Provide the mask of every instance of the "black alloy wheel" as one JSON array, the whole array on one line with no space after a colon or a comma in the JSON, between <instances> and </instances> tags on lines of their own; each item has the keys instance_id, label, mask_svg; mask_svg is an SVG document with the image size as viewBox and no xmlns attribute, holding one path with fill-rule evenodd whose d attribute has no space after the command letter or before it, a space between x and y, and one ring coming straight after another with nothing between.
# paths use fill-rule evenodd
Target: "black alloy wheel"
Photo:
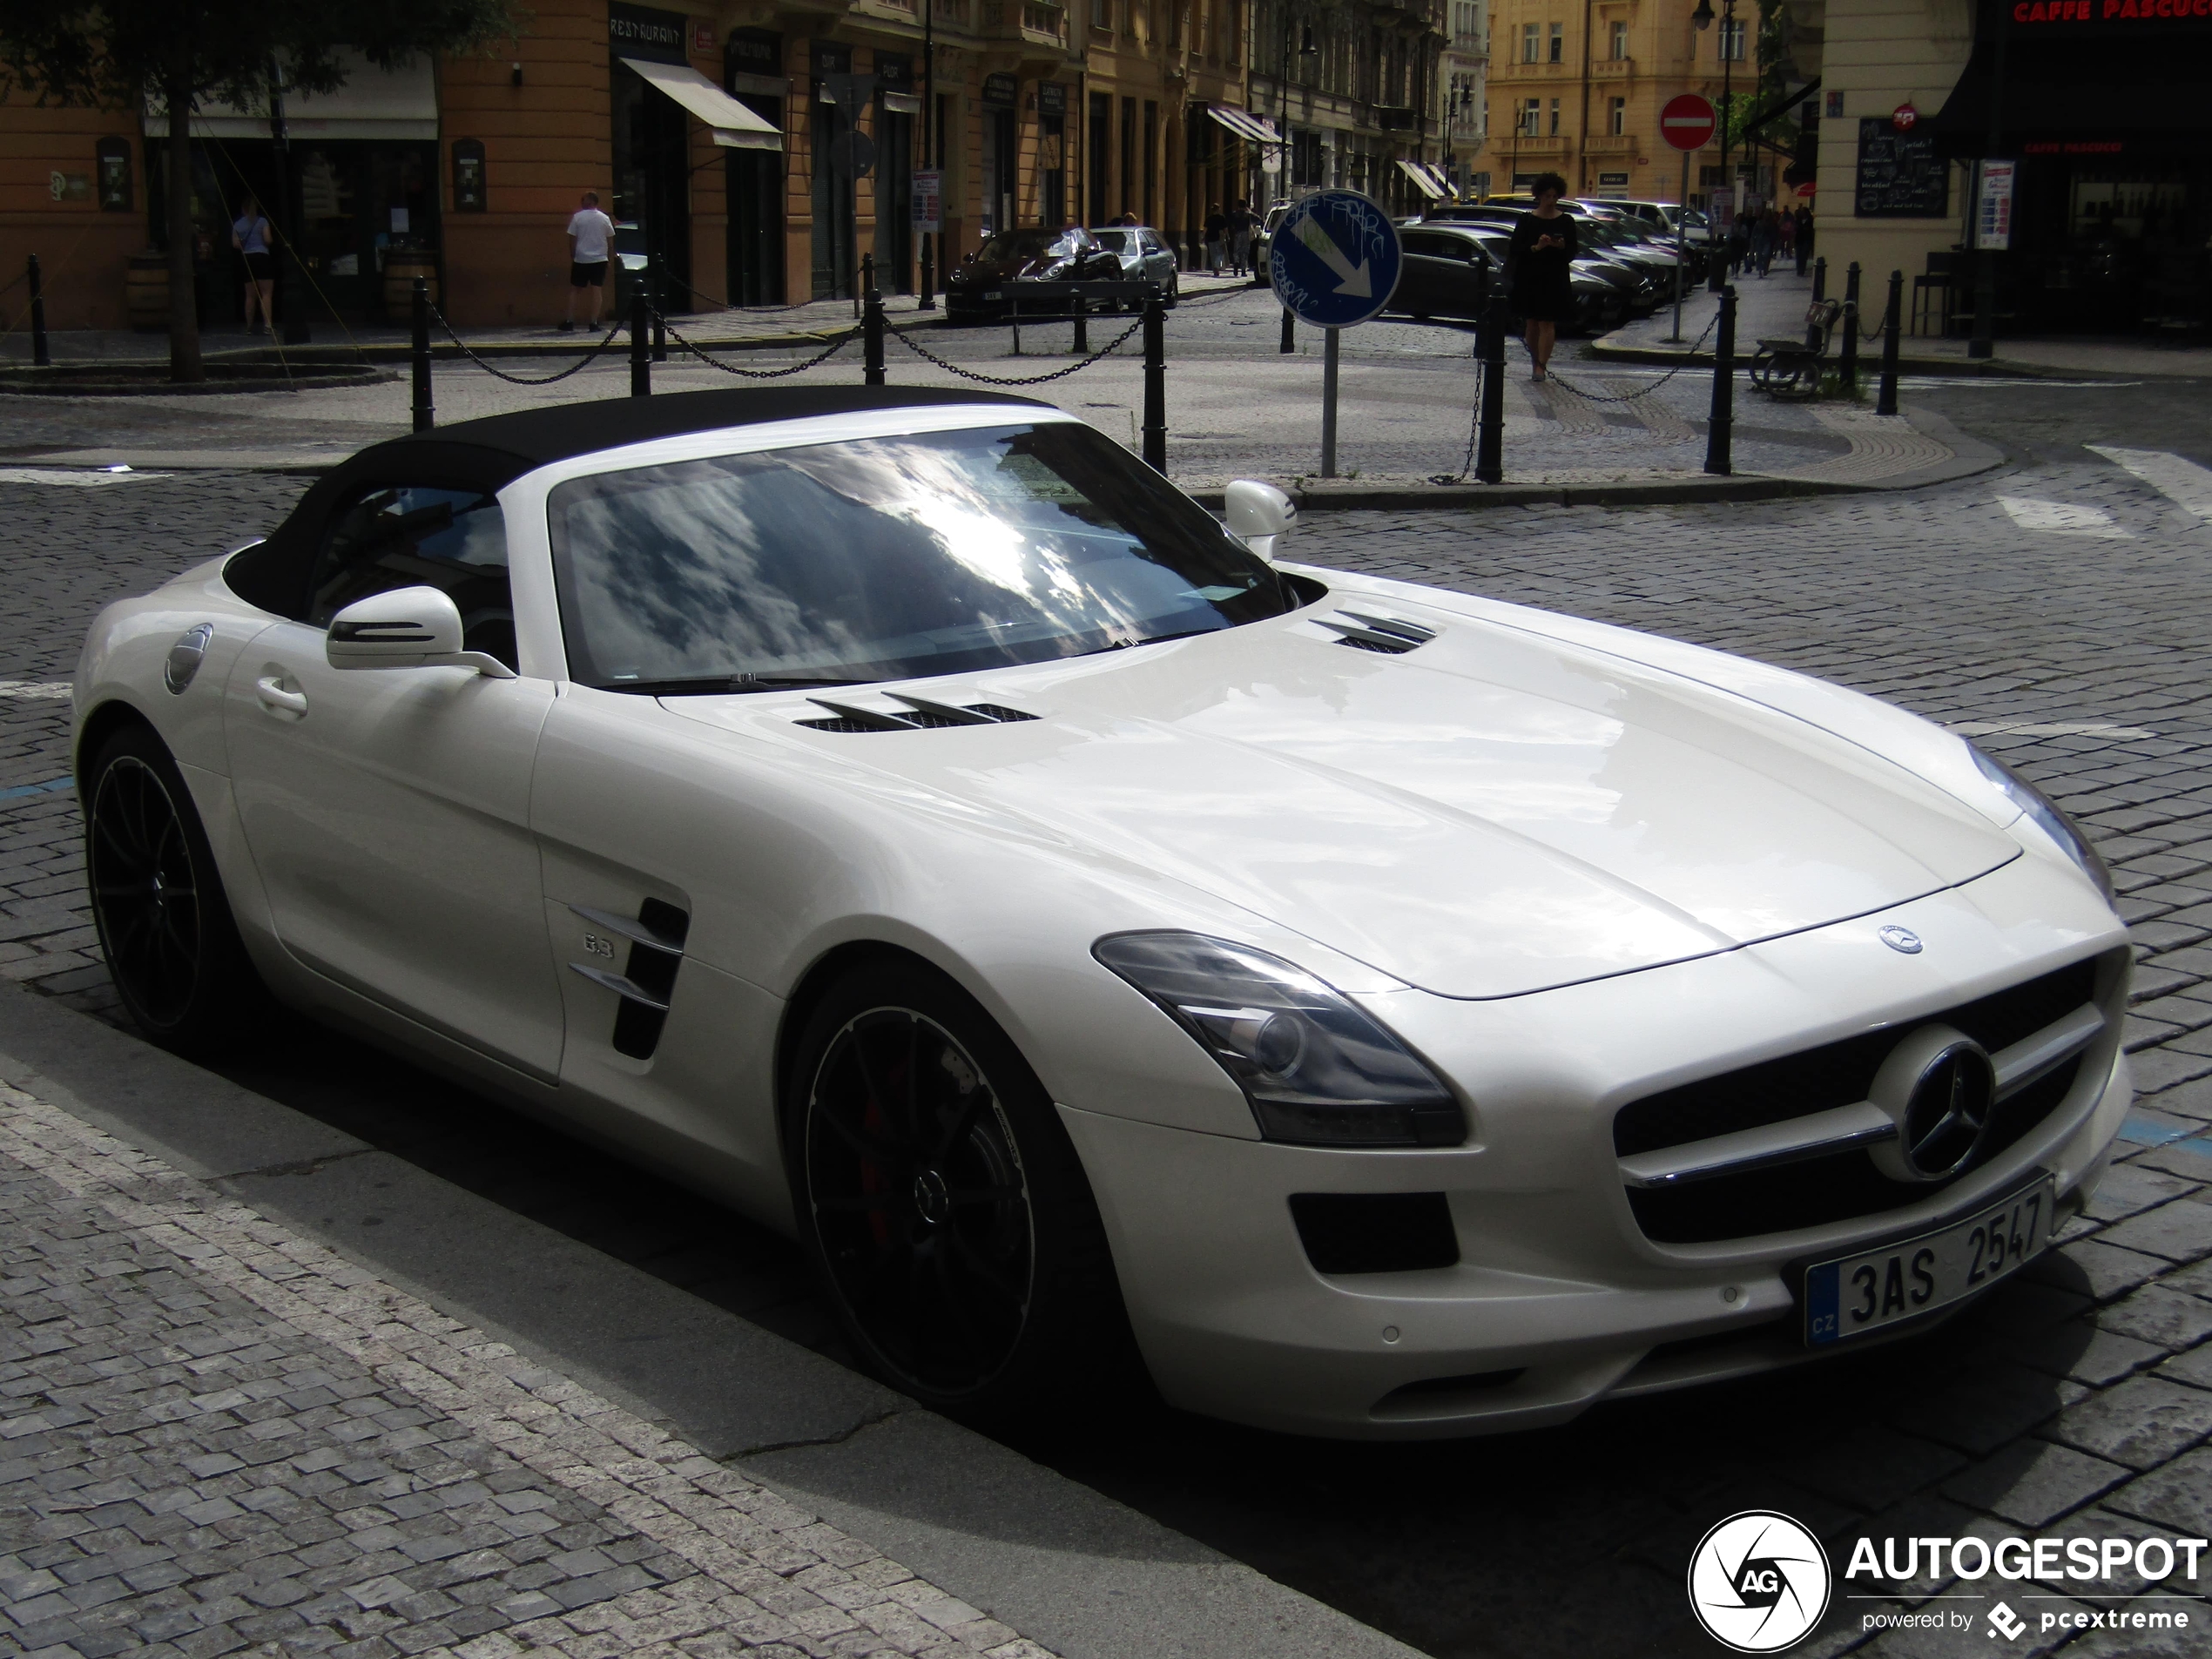
<instances>
[{"instance_id":1,"label":"black alloy wheel","mask_svg":"<svg viewBox=\"0 0 2212 1659\"><path fill-rule=\"evenodd\" d=\"M117 991L133 1021L156 1041L183 1050L206 1048L232 1035L260 989L238 938L212 853L181 777L158 738L143 726L130 726L111 737L94 763L86 791L86 875L98 931Z\"/></svg>"},{"instance_id":2,"label":"black alloy wheel","mask_svg":"<svg viewBox=\"0 0 2212 1659\"><path fill-rule=\"evenodd\" d=\"M835 988L810 1020L788 1089L786 1141L797 1208L807 1243L848 1333L870 1371L936 1410L995 1418L1022 1415L1037 1405L1049 1376L1055 1408L1065 1408L1068 1389L1127 1371L1114 1363L1128 1343L1101 1223L1079 1163L1044 1092L1010 1042L958 988L927 969L887 964L860 970Z\"/></svg>"}]
</instances>

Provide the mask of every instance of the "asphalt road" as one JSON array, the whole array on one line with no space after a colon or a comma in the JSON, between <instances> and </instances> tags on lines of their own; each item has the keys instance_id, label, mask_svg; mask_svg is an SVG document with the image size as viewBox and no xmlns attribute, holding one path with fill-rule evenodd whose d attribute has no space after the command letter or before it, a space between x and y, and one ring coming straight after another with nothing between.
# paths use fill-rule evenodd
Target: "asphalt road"
<instances>
[{"instance_id":1,"label":"asphalt road","mask_svg":"<svg viewBox=\"0 0 2212 1659\"><path fill-rule=\"evenodd\" d=\"M1845 1547L1856 1531L1986 1528L2206 1534L2212 1481L2212 1163L2201 1150L2212 1115L2212 704L2201 682L2212 602L2212 523L2088 444L2212 461L2212 388L2174 381L2108 387L1980 383L1917 392L1959 426L2006 445L2016 463L1999 474L1912 494L1686 508L1312 516L1293 553L1315 563L1378 570L1696 639L1841 679L1943 719L2033 727L1986 738L2084 818L2116 865L2146 960L2135 1032L2143 1128L2099 1213L2109 1236L2081 1238L1944 1332L1914 1342L1749 1383L1601 1408L1564 1429L1436 1447L1351 1447L1264 1435L1134 1405L1126 1421L1081 1423L1020 1449L1442 1658L1711 1652L1686 1621L1679 1583L1691 1542L1716 1519L1748 1506L1780 1507ZM288 1028L228 1076L832 1355L835 1338L789 1245L716 1209L386 1058L314 1030ZM96 604L261 527L300 487L297 481L220 476L87 489L0 484L12 538L0 560L19 603L0 630L0 675L60 678ZM1 702L0 787L67 770L51 709ZM81 955L43 977L19 955L5 970L96 1008L105 998ZM68 899L68 873L58 865L3 907ZM57 847L70 831L65 799L27 800ZM1839 1651L1858 1641L1855 1626L1802 1651ZM2069 1652L2145 1652L2087 1635ZM1935 1651L1885 1635L1869 1652Z\"/></svg>"}]
</instances>

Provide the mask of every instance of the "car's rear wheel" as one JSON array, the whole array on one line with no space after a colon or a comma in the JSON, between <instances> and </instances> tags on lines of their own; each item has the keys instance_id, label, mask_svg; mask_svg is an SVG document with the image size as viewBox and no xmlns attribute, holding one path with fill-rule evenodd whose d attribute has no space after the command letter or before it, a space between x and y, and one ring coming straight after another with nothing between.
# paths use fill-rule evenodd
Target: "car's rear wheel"
<instances>
[{"instance_id":1,"label":"car's rear wheel","mask_svg":"<svg viewBox=\"0 0 2212 1659\"><path fill-rule=\"evenodd\" d=\"M159 738L149 728L132 724L104 743L81 786L85 806L87 880L98 931L114 984L126 1011L146 1035L165 1046L191 1053L220 1046L265 1004L259 981L239 941L211 847L179 772Z\"/></svg>"},{"instance_id":2,"label":"car's rear wheel","mask_svg":"<svg viewBox=\"0 0 2212 1659\"><path fill-rule=\"evenodd\" d=\"M861 967L834 986L810 1017L789 1072L785 1141L801 1232L848 1334L867 1367L892 1386L938 1410L995 1420L1025 1417L1048 1400L1055 1413L1100 1382L1127 1375L1130 1345L1102 1225L1082 1168L1043 1089L1006 1035L955 984L922 965L887 961Z\"/></svg>"}]
</instances>

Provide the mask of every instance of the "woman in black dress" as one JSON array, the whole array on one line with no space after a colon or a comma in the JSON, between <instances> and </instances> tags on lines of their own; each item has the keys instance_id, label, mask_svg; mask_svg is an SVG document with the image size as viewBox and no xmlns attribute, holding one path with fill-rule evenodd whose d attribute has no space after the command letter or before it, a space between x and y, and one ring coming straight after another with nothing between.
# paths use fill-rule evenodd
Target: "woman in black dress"
<instances>
[{"instance_id":1,"label":"woman in black dress","mask_svg":"<svg viewBox=\"0 0 2212 1659\"><path fill-rule=\"evenodd\" d=\"M1573 317L1571 264L1579 248L1575 222L1557 206L1566 186L1561 176L1547 172L1534 181L1534 206L1514 228L1509 255L1513 270L1509 303L1526 322L1525 338L1534 363L1532 380L1545 381L1559 323Z\"/></svg>"}]
</instances>

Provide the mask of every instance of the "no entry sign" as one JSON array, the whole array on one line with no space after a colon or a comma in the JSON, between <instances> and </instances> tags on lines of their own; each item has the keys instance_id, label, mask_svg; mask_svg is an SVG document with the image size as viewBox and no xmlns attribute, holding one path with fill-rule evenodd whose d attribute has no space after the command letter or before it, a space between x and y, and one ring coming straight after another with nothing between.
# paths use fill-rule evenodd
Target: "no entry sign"
<instances>
[{"instance_id":1,"label":"no entry sign","mask_svg":"<svg viewBox=\"0 0 2212 1659\"><path fill-rule=\"evenodd\" d=\"M1687 93L1672 98L1662 109L1660 122L1662 135L1670 145L1685 152L1703 149L1712 138L1716 129L1716 114L1710 102L1700 95Z\"/></svg>"}]
</instances>

